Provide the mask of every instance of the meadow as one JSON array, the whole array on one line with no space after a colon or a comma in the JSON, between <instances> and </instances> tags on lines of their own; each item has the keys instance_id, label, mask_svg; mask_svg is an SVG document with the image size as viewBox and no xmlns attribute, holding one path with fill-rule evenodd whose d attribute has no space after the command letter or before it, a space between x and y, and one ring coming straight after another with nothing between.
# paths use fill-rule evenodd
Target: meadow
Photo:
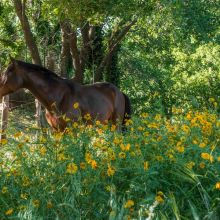
<instances>
[{"instance_id":1,"label":"meadow","mask_svg":"<svg viewBox=\"0 0 220 220\"><path fill-rule=\"evenodd\" d=\"M33 220L190 220L220 220L220 55L220 30L219 25L220 1L193 0L189 1L139 0L120 0L114 1L98 0L0 0L0 97L21 87L27 87L43 104L42 110L26 90L3 99L2 124L4 129L8 120L7 138L0 140L0 220L10 219ZM42 116L46 109L59 115L68 112L55 107L65 107L63 83L58 84L57 76L51 84L50 76L54 76L50 70L61 77L83 85L98 82L109 82L115 85L129 97L132 109L132 118L126 122L127 132L121 133L113 124L103 125L98 121L93 121L92 126L80 121L73 123L66 118L69 125L64 132L53 132ZM100 109L107 103L88 98L91 107L97 107L93 115L100 114ZM20 61L46 67L49 71L43 71L39 66L35 72L24 64L18 68ZM78 93L68 80L71 90L68 94L74 95ZM40 73L43 80L38 81L32 73ZM51 98L51 104L45 105L46 98ZM45 88L44 80L50 84L50 89ZM13 103L15 110L7 114ZM43 100L37 95L38 91L44 95ZM69 103L85 99L83 94L80 100L74 99ZM42 129L34 125L43 123ZM32 74L28 77L23 76L25 72ZM34 82L28 86L28 79ZM22 108L15 106L24 103ZM36 82L36 89L32 88Z\"/></svg>"},{"instance_id":2,"label":"meadow","mask_svg":"<svg viewBox=\"0 0 220 220\"><path fill-rule=\"evenodd\" d=\"M172 119L167 119L163 115L146 113L134 116L126 122L127 133L118 132L114 125L102 125L99 121L95 121L93 126L84 124L79 121L74 123L69 122L69 127L63 132L53 132L48 128L40 129L31 125L19 129L15 127L8 132L7 140L1 140L0 157L0 219L120 219L219 219L220 213L220 147L219 143L220 131L220 117L214 110L190 111L185 112L181 109L175 109Z\"/></svg>"}]
</instances>

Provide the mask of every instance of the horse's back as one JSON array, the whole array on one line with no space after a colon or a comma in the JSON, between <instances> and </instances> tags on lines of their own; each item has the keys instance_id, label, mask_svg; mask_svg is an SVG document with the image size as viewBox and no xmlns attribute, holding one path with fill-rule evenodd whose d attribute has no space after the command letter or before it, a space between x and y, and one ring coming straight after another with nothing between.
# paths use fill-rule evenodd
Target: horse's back
<instances>
[{"instance_id":1,"label":"horse's back","mask_svg":"<svg viewBox=\"0 0 220 220\"><path fill-rule=\"evenodd\" d=\"M101 120L99 121L110 120L116 121L116 118L123 118L124 112L124 106L125 106L123 94L116 86L110 83L106 82L98 82L93 84L83 85L78 84L71 80L66 81L69 88L69 95L72 96L71 102L78 102L80 106L81 113L83 114L90 113L92 117Z\"/></svg>"},{"instance_id":2,"label":"horse's back","mask_svg":"<svg viewBox=\"0 0 220 220\"><path fill-rule=\"evenodd\" d=\"M116 121L116 119L123 119L124 115L125 107L125 102L123 93L117 88L114 84L106 82L98 82L91 85L88 85L88 88L91 88L90 91L93 90L93 89L97 91L97 97L102 94L103 95L106 97L111 104L111 112L112 110L111 116L111 120Z\"/></svg>"}]
</instances>

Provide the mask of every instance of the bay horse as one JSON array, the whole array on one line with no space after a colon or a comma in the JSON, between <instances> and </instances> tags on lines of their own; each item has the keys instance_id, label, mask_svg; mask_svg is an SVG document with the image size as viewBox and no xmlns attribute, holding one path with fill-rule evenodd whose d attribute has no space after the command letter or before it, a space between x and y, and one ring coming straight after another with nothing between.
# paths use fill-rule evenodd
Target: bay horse
<instances>
[{"instance_id":1,"label":"bay horse","mask_svg":"<svg viewBox=\"0 0 220 220\"><path fill-rule=\"evenodd\" d=\"M41 103L45 107L46 111L45 115L48 123L55 130L65 130L67 123L63 116L70 119L72 121L76 121L81 117L89 114L91 124L93 120L97 120L104 124L108 121L115 124L119 121L123 128L125 121L130 118L131 108L129 98L114 85L110 83L103 82L87 85L82 85L72 80L65 79L60 77L51 71L40 66L28 63L11 58L11 62L3 74L0 79L0 98L21 88L27 88ZM76 104L74 109L75 102Z\"/></svg>"}]
</instances>

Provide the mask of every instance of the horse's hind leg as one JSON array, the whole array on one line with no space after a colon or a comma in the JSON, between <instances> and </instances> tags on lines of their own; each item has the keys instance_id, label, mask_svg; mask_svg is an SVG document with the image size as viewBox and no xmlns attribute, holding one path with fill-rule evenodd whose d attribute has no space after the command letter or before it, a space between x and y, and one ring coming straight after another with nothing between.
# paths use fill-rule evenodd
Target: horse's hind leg
<instances>
[{"instance_id":1,"label":"horse's hind leg","mask_svg":"<svg viewBox=\"0 0 220 220\"><path fill-rule=\"evenodd\" d=\"M124 109L116 109L112 114L112 116L111 120L113 125L115 125L118 131L122 131L122 124L124 116L124 111L121 111Z\"/></svg>"}]
</instances>

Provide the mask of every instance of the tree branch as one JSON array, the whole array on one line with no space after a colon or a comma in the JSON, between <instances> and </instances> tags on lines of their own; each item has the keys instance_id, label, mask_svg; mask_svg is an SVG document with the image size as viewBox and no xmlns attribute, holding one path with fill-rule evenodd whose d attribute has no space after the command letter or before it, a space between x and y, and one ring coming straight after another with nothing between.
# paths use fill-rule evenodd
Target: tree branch
<instances>
[{"instance_id":1,"label":"tree branch","mask_svg":"<svg viewBox=\"0 0 220 220\"><path fill-rule=\"evenodd\" d=\"M108 52L104 57L101 62L96 72L95 77L95 81L99 81L101 78L101 76L106 64L110 61L109 60L112 56L118 45L128 32L131 28L137 21L136 19L130 22L130 23L126 25L120 33L117 31L114 33L116 34L111 37L112 42L109 43L109 48ZM115 37L115 41L114 39Z\"/></svg>"},{"instance_id":2,"label":"tree branch","mask_svg":"<svg viewBox=\"0 0 220 220\"><path fill-rule=\"evenodd\" d=\"M80 59L82 71L84 71L86 64L88 60L89 54L91 50L91 44L89 35L90 27L88 22L86 22L86 24L82 27L81 27L80 31L81 29L82 39L83 45L80 52Z\"/></svg>"},{"instance_id":3,"label":"tree branch","mask_svg":"<svg viewBox=\"0 0 220 220\"><path fill-rule=\"evenodd\" d=\"M83 72L80 59L80 54L77 45L77 36L76 32L72 30L71 24L67 21L66 20L64 25L63 23L63 28L65 25L65 28L63 30L67 32L69 42L70 50L72 57L73 62L73 66L75 70L75 73L74 80L81 83L83 82Z\"/></svg>"},{"instance_id":4,"label":"tree branch","mask_svg":"<svg viewBox=\"0 0 220 220\"><path fill-rule=\"evenodd\" d=\"M24 33L24 38L25 36L26 43L30 51L30 53L34 63L40 65L41 65L41 61L38 49L35 41L34 40L33 34L32 34L29 22L24 10L25 8L26 1L21 2L21 0L13 0L15 7L16 13L19 19Z\"/></svg>"}]
</instances>

